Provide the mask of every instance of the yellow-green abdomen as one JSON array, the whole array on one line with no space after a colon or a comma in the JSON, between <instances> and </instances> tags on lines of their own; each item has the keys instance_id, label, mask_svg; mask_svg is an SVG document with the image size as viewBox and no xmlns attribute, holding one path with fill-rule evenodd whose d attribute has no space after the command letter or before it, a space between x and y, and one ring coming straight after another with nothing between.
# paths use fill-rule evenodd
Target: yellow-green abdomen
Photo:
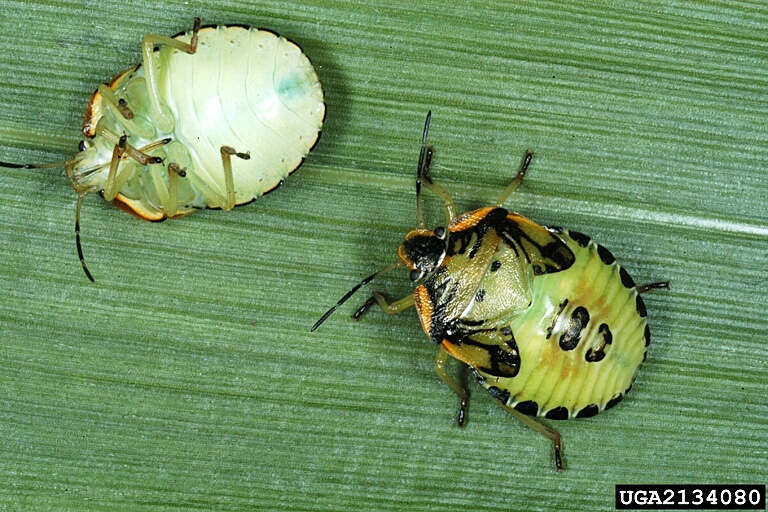
<instances>
[{"instance_id":1,"label":"yellow-green abdomen","mask_svg":"<svg viewBox=\"0 0 768 512\"><path fill-rule=\"evenodd\" d=\"M559 419L591 416L618 403L629 388L645 355L650 336L645 319L645 308L632 280L608 251L580 233L563 231L558 233L575 255L575 263L565 271L536 276L532 283L532 299L530 307L509 322L520 356L519 372L513 377L495 377L476 371L481 383L497 398L527 414Z\"/></svg>"}]
</instances>

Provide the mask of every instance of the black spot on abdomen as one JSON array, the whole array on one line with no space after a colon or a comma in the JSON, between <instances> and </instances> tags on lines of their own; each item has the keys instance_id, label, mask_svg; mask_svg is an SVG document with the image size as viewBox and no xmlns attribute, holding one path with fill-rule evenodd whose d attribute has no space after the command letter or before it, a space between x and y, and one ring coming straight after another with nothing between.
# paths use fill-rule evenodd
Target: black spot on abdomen
<instances>
[{"instance_id":1,"label":"black spot on abdomen","mask_svg":"<svg viewBox=\"0 0 768 512\"><path fill-rule=\"evenodd\" d=\"M545 417L549 419L560 420L566 420L569 416L568 409L562 406L549 410L546 414Z\"/></svg>"},{"instance_id":2,"label":"black spot on abdomen","mask_svg":"<svg viewBox=\"0 0 768 512\"><path fill-rule=\"evenodd\" d=\"M559 304L557 313L555 315L551 323L547 329L546 334L546 338L548 339L552 336L552 332L554 329L558 319L560 315L568 303L568 299L566 298Z\"/></svg>"},{"instance_id":3,"label":"black spot on abdomen","mask_svg":"<svg viewBox=\"0 0 768 512\"><path fill-rule=\"evenodd\" d=\"M590 241L590 237L582 233L575 231L569 231L568 234L572 239L576 241L579 245L586 248Z\"/></svg>"},{"instance_id":4,"label":"black spot on abdomen","mask_svg":"<svg viewBox=\"0 0 768 512\"><path fill-rule=\"evenodd\" d=\"M577 418L586 418L594 416L599 412L599 407L595 404L590 404L579 411L576 415Z\"/></svg>"},{"instance_id":5,"label":"black spot on abdomen","mask_svg":"<svg viewBox=\"0 0 768 512\"><path fill-rule=\"evenodd\" d=\"M601 323L598 329L598 333L602 336L601 345L596 349L589 348L585 355L585 360L588 362L598 362L605 358L605 350L608 345L612 344L613 339L612 334L608 325L604 323Z\"/></svg>"},{"instance_id":6,"label":"black spot on abdomen","mask_svg":"<svg viewBox=\"0 0 768 512\"><path fill-rule=\"evenodd\" d=\"M500 402L505 405L506 405L510 397L510 393L506 390L502 390L496 386L492 386L486 389L490 393L492 397Z\"/></svg>"},{"instance_id":7,"label":"black spot on abdomen","mask_svg":"<svg viewBox=\"0 0 768 512\"><path fill-rule=\"evenodd\" d=\"M603 246L598 244L597 251L599 256L601 260L604 264L608 265L612 264L615 260L615 258L610 251Z\"/></svg>"},{"instance_id":8,"label":"black spot on abdomen","mask_svg":"<svg viewBox=\"0 0 768 512\"><path fill-rule=\"evenodd\" d=\"M623 400L624 395L620 393L618 395L609 400L605 407L605 410L609 409L613 407Z\"/></svg>"},{"instance_id":9,"label":"black spot on abdomen","mask_svg":"<svg viewBox=\"0 0 768 512\"><path fill-rule=\"evenodd\" d=\"M502 265L500 261L496 260L492 262L490 269L491 272L495 272L499 270L500 269Z\"/></svg>"},{"instance_id":10,"label":"black spot on abdomen","mask_svg":"<svg viewBox=\"0 0 768 512\"><path fill-rule=\"evenodd\" d=\"M514 407L514 409L524 414L531 416L537 416L539 407L535 401L529 400L528 401L518 402Z\"/></svg>"},{"instance_id":11,"label":"black spot on abdomen","mask_svg":"<svg viewBox=\"0 0 768 512\"><path fill-rule=\"evenodd\" d=\"M561 350L573 350L578 344L581 339L581 333L586 327L589 322L590 316L586 308L579 306L573 312L569 320L565 331L561 336L559 343Z\"/></svg>"},{"instance_id":12,"label":"black spot on abdomen","mask_svg":"<svg viewBox=\"0 0 768 512\"><path fill-rule=\"evenodd\" d=\"M651 335L650 330L648 325L647 324L644 331L645 345L646 346L648 346L650 343L651 339Z\"/></svg>"},{"instance_id":13,"label":"black spot on abdomen","mask_svg":"<svg viewBox=\"0 0 768 512\"><path fill-rule=\"evenodd\" d=\"M624 287L629 288L635 288L635 282L624 268L620 267L619 273L621 281Z\"/></svg>"},{"instance_id":14,"label":"black spot on abdomen","mask_svg":"<svg viewBox=\"0 0 768 512\"><path fill-rule=\"evenodd\" d=\"M646 306L645 308L644 302L639 293L636 297L636 309L638 314L642 317L646 317L647 315Z\"/></svg>"}]
</instances>

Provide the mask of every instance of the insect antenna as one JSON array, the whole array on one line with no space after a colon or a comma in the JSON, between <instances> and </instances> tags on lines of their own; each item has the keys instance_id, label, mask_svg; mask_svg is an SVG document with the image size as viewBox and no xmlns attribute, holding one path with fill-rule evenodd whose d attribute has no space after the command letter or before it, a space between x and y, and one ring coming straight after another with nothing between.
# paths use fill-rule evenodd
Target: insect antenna
<instances>
[{"instance_id":1,"label":"insect antenna","mask_svg":"<svg viewBox=\"0 0 768 512\"><path fill-rule=\"evenodd\" d=\"M76 206L75 217L75 230L76 246L79 259L83 269L86 275L91 282L95 282L95 281L88 268L84 260L80 237L80 226L79 226L81 206L83 200L86 194L79 194Z\"/></svg>"},{"instance_id":2,"label":"insect antenna","mask_svg":"<svg viewBox=\"0 0 768 512\"><path fill-rule=\"evenodd\" d=\"M422 208L422 200L421 193L423 172L425 165L425 159L427 152L427 139L431 118L431 109L427 115L423 131L422 142L417 169L416 186L416 199L418 226L422 229L425 225Z\"/></svg>"},{"instance_id":3,"label":"insect antenna","mask_svg":"<svg viewBox=\"0 0 768 512\"><path fill-rule=\"evenodd\" d=\"M84 260L81 244L80 235L80 229L79 225L81 206L85 194L79 194L76 206L75 217L75 232L76 246L79 259L83 269L86 275L91 282L95 282ZM64 161L48 163L22 164L0 161L0 167L22 169L43 169L64 167L73 162L75 160L66 160Z\"/></svg>"},{"instance_id":4,"label":"insect antenna","mask_svg":"<svg viewBox=\"0 0 768 512\"><path fill-rule=\"evenodd\" d=\"M356 292L364 285L368 283L376 277L381 274L398 267L403 264L399 262L387 266L365 278L346 293L336 304L323 314L321 318L311 327L310 332L315 331L337 308L343 304Z\"/></svg>"},{"instance_id":5,"label":"insect antenna","mask_svg":"<svg viewBox=\"0 0 768 512\"><path fill-rule=\"evenodd\" d=\"M28 164L22 164L0 161L0 167L20 169L35 169L54 168L58 168L65 167L70 161L66 160L64 161L48 163Z\"/></svg>"}]
</instances>

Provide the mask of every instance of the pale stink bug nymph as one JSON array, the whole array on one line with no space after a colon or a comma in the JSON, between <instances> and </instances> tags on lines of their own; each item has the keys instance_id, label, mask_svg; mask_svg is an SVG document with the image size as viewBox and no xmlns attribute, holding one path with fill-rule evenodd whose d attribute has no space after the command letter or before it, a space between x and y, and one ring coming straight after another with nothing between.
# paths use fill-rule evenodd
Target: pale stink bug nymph
<instances>
[{"instance_id":1,"label":"pale stink bug nymph","mask_svg":"<svg viewBox=\"0 0 768 512\"><path fill-rule=\"evenodd\" d=\"M360 288L381 273L402 266L409 268L411 281L422 281L411 294L392 302L377 291L352 315L357 319L375 302L388 314L396 314L414 305L426 335L439 346L435 361L436 374L460 398L459 426L465 424L469 397L466 385L445 372L449 355L466 364L495 401L524 424L549 438L553 444L556 469L564 469L560 433L534 418L538 416L556 420L590 417L617 404L630 388L651 340L642 294L652 289L669 287L667 281L638 286L608 250L581 233L554 227L545 227L502 207L506 200L522 182L534 154L527 152L519 172L493 205L457 215L450 195L433 181L429 171L434 149L426 144L431 112L424 126L416 183L418 228L410 231L398 249L399 262L379 270L354 287L313 325L313 331ZM420 191L422 184L443 200L447 226L428 230L422 214Z\"/></svg>"},{"instance_id":2,"label":"pale stink bug nymph","mask_svg":"<svg viewBox=\"0 0 768 512\"><path fill-rule=\"evenodd\" d=\"M43 168L64 166L77 195L75 230L78 255L87 277L94 281L83 260L79 231L80 206L84 197L94 192L140 218L155 221L186 215L204 207L228 210L247 203L277 187L292 172L299 167L318 139L325 115L323 90L313 67L298 45L270 31L241 25L203 26L197 17L192 31L169 37L148 34L141 43L143 62L122 72L95 89L85 114L80 152L67 162L52 164L16 164L0 162L3 167Z\"/></svg>"}]
</instances>

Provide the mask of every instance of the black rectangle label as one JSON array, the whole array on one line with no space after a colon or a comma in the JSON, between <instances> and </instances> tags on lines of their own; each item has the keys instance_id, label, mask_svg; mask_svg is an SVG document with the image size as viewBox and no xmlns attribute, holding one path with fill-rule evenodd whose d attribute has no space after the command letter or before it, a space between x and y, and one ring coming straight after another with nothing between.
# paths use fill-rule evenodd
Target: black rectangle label
<instances>
[{"instance_id":1,"label":"black rectangle label","mask_svg":"<svg viewBox=\"0 0 768 512\"><path fill-rule=\"evenodd\" d=\"M615 487L615 508L621 510L765 510L765 484L654 484L650 485L618 484Z\"/></svg>"}]
</instances>

